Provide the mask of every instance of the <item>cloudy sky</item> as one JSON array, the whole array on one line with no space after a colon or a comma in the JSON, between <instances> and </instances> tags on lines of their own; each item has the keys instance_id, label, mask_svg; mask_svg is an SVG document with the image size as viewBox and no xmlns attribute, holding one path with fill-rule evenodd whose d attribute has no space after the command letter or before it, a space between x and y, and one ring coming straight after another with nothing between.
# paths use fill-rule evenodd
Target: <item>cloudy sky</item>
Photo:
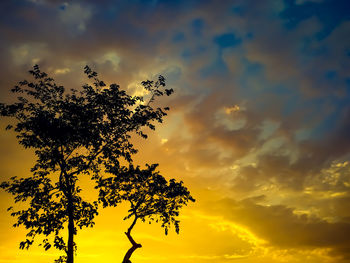
<instances>
[{"instance_id":1,"label":"cloudy sky","mask_svg":"<svg viewBox=\"0 0 350 263\"><path fill-rule=\"evenodd\" d=\"M167 87L175 89L175 94L163 101L172 108L164 123L154 132L148 132L149 140L134 139L140 151L134 158L137 164L160 163L159 170L167 177L184 181L197 201L182 211L180 236L172 233L166 237L159 225L136 225L134 238L144 246L133 254L133 262L236 263L279 263L283 262L330 263L350 262L350 8L350 2L338 0L202 0L131 0L127 1L93 0L5 0L0 2L0 100L10 100L9 90L16 82L28 77L26 73L35 63L54 77L58 83L68 88L80 86L86 82L82 68L88 64L108 83L117 83L134 94L141 93L140 81L155 78L161 73L167 78ZM119 262L130 245L124 234L129 222L123 222L125 207L102 210L94 228L81 231L77 235L78 250L76 263ZM11 196L0 191L0 263L52 262L57 252L36 247L28 251L20 251L17 244L24 238L25 230L11 227L14 221L5 210L11 203ZM15 175L26 176L34 161L32 153L18 146L13 134L4 131L5 124L2 119L0 138L0 179L4 180Z\"/></svg>"}]
</instances>

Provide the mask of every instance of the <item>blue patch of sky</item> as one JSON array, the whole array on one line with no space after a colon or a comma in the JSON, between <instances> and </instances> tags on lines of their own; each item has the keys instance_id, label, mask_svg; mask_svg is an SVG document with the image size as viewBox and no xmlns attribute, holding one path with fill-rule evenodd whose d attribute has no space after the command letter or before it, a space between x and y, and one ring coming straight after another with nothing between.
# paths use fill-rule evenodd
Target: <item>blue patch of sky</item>
<instances>
[{"instance_id":1,"label":"blue patch of sky","mask_svg":"<svg viewBox=\"0 0 350 263\"><path fill-rule=\"evenodd\" d=\"M254 34L251 32L250 32L246 33L246 35L244 37L244 38L246 41L250 41L254 39Z\"/></svg>"},{"instance_id":2,"label":"blue patch of sky","mask_svg":"<svg viewBox=\"0 0 350 263\"><path fill-rule=\"evenodd\" d=\"M262 64L254 62L252 62L245 58L242 58L241 60L241 64L243 68L243 74L241 74L239 79L242 81L248 80L250 76L256 76L260 77L263 76L264 71L264 67ZM242 84L244 84L243 82Z\"/></svg>"},{"instance_id":3,"label":"blue patch of sky","mask_svg":"<svg viewBox=\"0 0 350 263\"><path fill-rule=\"evenodd\" d=\"M301 129L296 132L295 137L296 140L305 140L303 139L319 140L323 138L332 132L337 128L338 121L342 111L349 103L348 98L339 98L327 97L315 98L311 100L299 97L297 101L294 106L294 110L298 110L304 113L303 118L301 123L301 127L309 127L307 128ZM321 113L322 114L320 122L316 124L312 127L309 126L314 120L319 118ZM331 109L328 113L324 113L324 109L328 109L327 108ZM287 104L294 102L289 100ZM309 109L314 109L310 112Z\"/></svg>"},{"instance_id":4,"label":"blue patch of sky","mask_svg":"<svg viewBox=\"0 0 350 263\"><path fill-rule=\"evenodd\" d=\"M120 9L119 7L114 5L110 5L109 7L102 11L103 13L103 19L110 21L113 21L117 19L119 15Z\"/></svg>"},{"instance_id":5,"label":"blue patch of sky","mask_svg":"<svg viewBox=\"0 0 350 263\"><path fill-rule=\"evenodd\" d=\"M130 0L129 2L125 1L107 1L102 5L94 4L93 15L98 18L98 22L104 23L117 20L122 16L129 13L133 12L138 19L144 19L144 17L150 15L153 9L150 5L146 2L135 0ZM124 20L125 26L129 26L130 22ZM130 5L131 1L134 5Z\"/></svg>"},{"instance_id":6,"label":"blue patch of sky","mask_svg":"<svg viewBox=\"0 0 350 263\"><path fill-rule=\"evenodd\" d=\"M313 60L313 57L325 56L329 55L329 47L323 44L318 44L320 43L315 44L315 40L317 39L310 37L306 37L300 41L300 46L299 50L303 56L303 59L307 60L307 59L311 57Z\"/></svg>"},{"instance_id":7,"label":"blue patch of sky","mask_svg":"<svg viewBox=\"0 0 350 263\"><path fill-rule=\"evenodd\" d=\"M331 88L332 90L336 90L337 91L336 95L333 95L328 97L332 98L338 102L336 103L344 103L341 101L345 100L349 100L350 96L349 95L347 83L346 79L340 76L336 70L327 70L329 71L325 71L320 81L327 84L327 86ZM344 105L345 108L348 105Z\"/></svg>"},{"instance_id":8,"label":"blue patch of sky","mask_svg":"<svg viewBox=\"0 0 350 263\"><path fill-rule=\"evenodd\" d=\"M325 118L317 125L311 130L310 137L316 140L324 138L324 136L328 134L336 129L336 125L339 117L338 112L339 111L335 111L323 117Z\"/></svg>"},{"instance_id":9,"label":"blue patch of sky","mask_svg":"<svg viewBox=\"0 0 350 263\"><path fill-rule=\"evenodd\" d=\"M227 66L222 57L222 53L223 49L228 48L232 48L238 46L242 43L241 39L236 37L234 33L225 33L223 34L217 35L213 37L213 43L215 43L218 47L218 48L214 61L208 65L205 65L200 71L200 76L204 78L208 77L212 75L224 75L229 73L228 67Z\"/></svg>"},{"instance_id":10,"label":"blue patch of sky","mask_svg":"<svg viewBox=\"0 0 350 263\"><path fill-rule=\"evenodd\" d=\"M219 35L215 36L213 40L215 44L217 44L220 48L224 48L233 47L240 45L242 43L242 39L236 37L234 33L226 33Z\"/></svg>"},{"instance_id":11,"label":"blue patch of sky","mask_svg":"<svg viewBox=\"0 0 350 263\"><path fill-rule=\"evenodd\" d=\"M185 39L185 34L182 32L178 32L174 34L172 38L172 42L174 43L178 43L184 41Z\"/></svg>"},{"instance_id":12,"label":"blue patch of sky","mask_svg":"<svg viewBox=\"0 0 350 263\"><path fill-rule=\"evenodd\" d=\"M60 5L59 8L61 10L65 10L67 6L67 3L64 3Z\"/></svg>"},{"instance_id":13,"label":"blue patch of sky","mask_svg":"<svg viewBox=\"0 0 350 263\"><path fill-rule=\"evenodd\" d=\"M189 11L196 7L196 0L189 0L185 1L181 0L130 0L128 1L110 1L112 5L120 7L124 10L120 12L130 13L134 14L135 19L148 21L150 17L157 13L165 12L172 15L170 15L165 18L169 20L174 19L173 15L179 13ZM109 8L105 8L106 10Z\"/></svg>"},{"instance_id":14,"label":"blue patch of sky","mask_svg":"<svg viewBox=\"0 0 350 263\"><path fill-rule=\"evenodd\" d=\"M321 81L325 81L330 87L344 90L344 94L341 96L335 93L330 93L328 96L310 99L305 98L301 98L300 105L305 108L306 108L305 112L309 111L306 109L315 109L312 111L305 115L303 120L305 125L306 125L315 118L315 115L319 115L317 117L327 108L332 109L329 114L325 114L324 118L319 124L312 128L310 135L311 138L319 139L336 128L336 125L340 115L344 108L347 108L350 103L350 78L348 83L345 79L340 78L337 72L333 70L328 70L330 71L325 71L323 76L321 77Z\"/></svg>"},{"instance_id":15,"label":"blue patch of sky","mask_svg":"<svg viewBox=\"0 0 350 263\"><path fill-rule=\"evenodd\" d=\"M198 6L205 5L205 3L211 0L158 0L157 2L157 6L164 8L168 10L172 10L176 12L176 13L181 12L190 12L193 10L198 10ZM141 1L142 3L142 0L138 0Z\"/></svg>"},{"instance_id":16,"label":"blue patch of sky","mask_svg":"<svg viewBox=\"0 0 350 263\"><path fill-rule=\"evenodd\" d=\"M300 5L295 4L295 0L285 0L286 8L280 13L280 17L284 20L284 24L287 29L293 29L302 21L315 16L320 20L323 25L323 29L317 34L317 38L320 40L326 37L342 22L350 19L350 0L327 0L323 2L318 3L314 2L305 2L304 4Z\"/></svg>"},{"instance_id":17,"label":"blue patch of sky","mask_svg":"<svg viewBox=\"0 0 350 263\"><path fill-rule=\"evenodd\" d=\"M261 94L262 98L260 101L260 96L257 97L257 103L263 112L266 108L270 108L274 104L281 104L280 113L283 119L293 115L298 110L298 106L302 98L300 94L295 90L291 89L285 85L273 85L270 83L260 83L263 87ZM267 94L271 94L270 100L263 97Z\"/></svg>"},{"instance_id":18,"label":"blue patch of sky","mask_svg":"<svg viewBox=\"0 0 350 263\"><path fill-rule=\"evenodd\" d=\"M131 0L127 1L130 3L130 2L134 4L140 4L144 6L154 6L158 4L160 2L157 0ZM178 2L176 1L174 0L174 2ZM166 2L165 0L164 2Z\"/></svg>"},{"instance_id":19,"label":"blue patch of sky","mask_svg":"<svg viewBox=\"0 0 350 263\"><path fill-rule=\"evenodd\" d=\"M248 75L244 77L249 77L249 75L258 75L263 74L263 68L264 68L262 64L258 63L250 62L250 61L246 59L244 60L245 70L245 74L247 74Z\"/></svg>"},{"instance_id":20,"label":"blue patch of sky","mask_svg":"<svg viewBox=\"0 0 350 263\"><path fill-rule=\"evenodd\" d=\"M190 49L187 48L183 50L181 54L181 56L184 60L188 62L191 58L193 54Z\"/></svg>"},{"instance_id":21,"label":"blue patch of sky","mask_svg":"<svg viewBox=\"0 0 350 263\"><path fill-rule=\"evenodd\" d=\"M286 84L274 84L265 79L265 77L260 77L261 88L260 95L271 94L273 98L283 101L281 108L281 114L283 117L287 117L291 115L296 111L299 106L302 99L303 98L299 91L290 87L290 85ZM270 107L270 103L280 103L280 101L261 100L265 107Z\"/></svg>"},{"instance_id":22,"label":"blue patch of sky","mask_svg":"<svg viewBox=\"0 0 350 263\"><path fill-rule=\"evenodd\" d=\"M217 56L215 60L210 64L205 66L199 70L199 74L203 79L210 77L214 75L225 75L229 73L229 71L225 63L220 56Z\"/></svg>"},{"instance_id":23,"label":"blue patch of sky","mask_svg":"<svg viewBox=\"0 0 350 263\"><path fill-rule=\"evenodd\" d=\"M222 50L226 48L232 48L238 46L242 43L242 39L235 37L237 36L233 33L224 33L213 37L213 42L219 47L216 55L214 60L208 65L204 65L206 66L202 67L199 73L201 77L205 78L209 77L213 75L224 75L229 73L228 67L222 58Z\"/></svg>"},{"instance_id":24,"label":"blue patch of sky","mask_svg":"<svg viewBox=\"0 0 350 263\"><path fill-rule=\"evenodd\" d=\"M281 111L282 115L286 117L294 112L295 112L297 106L302 99L302 95L298 90L293 88L290 84L274 84L267 80L265 74L264 65L260 64L261 63L252 62L245 58L242 58L240 64L242 65L243 71L241 74L237 75L237 87L239 88L236 95L244 100L250 101L254 101L254 108L257 110L263 110L270 106L274 101L267 100L262 98L266 98L266 94L267 95L271 94L271 98L278 98L283 101L283 105Z\"/></svg>"},{"instance_id":25,"label":"blue patch of sky","mask_svg":"<svg viewBox=\"0 0 350 263\"><path fill-rule=\"evenodd\" d=\"M192 34L197 37L198 37L202 36L202 32L204 28L204 24L205 26L204 20L200 18L195 18L197 19L193 19L191 23Z\"/></svg>"},{"instance_id":26,"label":"blue patch of sky","mask_svg":"<svg viewBox=\"0 0 350 263\"><path fill-rule=\"evenodd\" d=\"M280 92L279 93L283 93L287 95L283 97L285 98L282 110L282 116L285 117L292 115L296 110L298 106L297 106L300 102L301 96L294 90L288 89L283 86L278 86L275 90L279 89ZM274 94L276 94L279 92L274 92Z\"/></svg>"},{"instance_id":27,"label":"blue patch of sky","mask_svg":"<svg viewBox=\"0 0 350 263\"><path fill-rule=\"evenodd\" d=\"M326 80L336 80L337 74L338 73L334 70L329 70L325 72L325 76Z\"/></svg>"},{"instance_id":28,"label":"blue patch of sky","mask_svg":"<svg viewBox=\"0 0 350 263\"><path fill-rule=\"evenodd\" d=\"M343 81L345 93L346 95L343 97L347 97L343 99L347 99L347 105L350 105L350 78L345 78Z\"/></svg>"},{"instance_id":29,"label":"blue patch of sky","mask_svg":"<svg viewBox=\"0 0 350 263\"><path fill-rule=\"evenodd\" d=\"M163 4L170 7L176 7L187 2L194 2L189 0L188 1L178 0L135 0L138 2L147 5L154 6L159 4L159 5Z\"/></svg>"},{"instance_id":30,"label":"blue patch of sky","mask_svg":"<svg viewBox=\"0 0 350 263\"><path fill-rule=\"evenodd\" d=\"M230 10L233 15L244 16L246 12L246 7L245 7L241 5L234 5Z\"/></svg>"},{"instance_id":31,"label":"blue patch of sky","mask_svg":"<svg viewBox=\"0 0 350 263\"><path fill-rule=\"evenodd\" d=\"M263 92L264 94L264 89L257 88L251 84L256 81L264 87L269 85L268 84L264 74L264 67L262 64L249 61L249 60L243 57L240 62L243 72L240 74L235 76L238 85L236 86L239 88L237 96L243 99L259 97Z\"/></svg>"},{"instance_id":32,"label":"blue patch of sky","mask_svg":"<svg viewBox=\"0 0 350 263\"><path fill-rule=\"evenodd\" d=\"M350 102L350 98L349 94L342 97L336 96L331 96L310 100L312 101L304 101L303 104L309 108L313 108L315 110L310 114L304 117L304 121L306 124L313 119L315 114L319 114L324 111L323 108L329 108L333 109L328 113L330 114L325 115L318 125L315 125L310 132L310 137L316 140L321 139L326 135L338 128L337 125L342 112L348 106ZM349 86L350 89L350 83Z\"/></svg>"},{"instance_id":33,"label":"blue patch of sky","mask_svg":"<svg viewBox=\"0 0 350 263\"><path fill-rule=\"evenodd\" d=\"M208 47L201 45L199 45L194 48L190 49L191 48L186 48L182 51L181 56L184 60L188 62L192 59L195 59L197 55L198 56L206 52L207 48Z\"/></svg>"},{"instance_id":34,"label":"blue patch of sky","mask_svg":"<svg viewBox=\"0 0 350 263\"><path fill-rule=\"evenodd\" d=\"M350 48L345 51L346 54L345 55L349 57L350 57Z\"/></svg>"},{"instance_id":35,"label":"blue patch of sky","mask_svg":"<svg viewBox=\"0 0 350 263\"><path fill-rule=\"evenodd\" d=\"M194 47L185 47L182 51L180 55L186 62L188 62L193 59L207 51L207 46L199 44L198 44ZM197 39L199 39L202 37L202 33L205 26L205 23L203 19L199 18L196 18L192 20L188 23L190 34ZM182 42L186 40L186 35L182 32L177 32L172 36L172 41L173 43L177 43Z\"/></svg>"}]
</instances>

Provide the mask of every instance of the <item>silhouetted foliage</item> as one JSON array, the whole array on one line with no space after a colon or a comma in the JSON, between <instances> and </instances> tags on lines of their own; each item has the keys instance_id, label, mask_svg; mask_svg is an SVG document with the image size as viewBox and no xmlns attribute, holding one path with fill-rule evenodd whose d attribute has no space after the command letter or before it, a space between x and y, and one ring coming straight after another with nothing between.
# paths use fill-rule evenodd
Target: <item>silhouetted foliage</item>
<instances>
[{"instance_id":1,"label":"silhouetted foliage","mask_svg":"<svg viewBox=\"0 0 350 263\"><path fill-rule=\"evenodd\" d=\"M110 206L114 206L123 201L129 202L130 208L127 215L123 220L132 218L132 223L125 233L132 245L125 255L123 263L130 263L131 254L142 245L135 242L131 235L131 231L138 220L144 222L148 221L150 223L154 221L161 224L165 231L166 235L170 226L174 225L176 233L179 233L179 221L177 218L179 215L179 210L190 201L195 201L188 190L183 184L183 182L176 182L173 178L168 181L156 170L158 164L147 165L146 169L135 168L131 164L129 167L121 166L114 166L109 168L108 172L115 175L111 177L105 178L99 180L99 186L100 191L99 198L105 207Z\"/></svg>"},{"instance_id":2,"label":"silhouetted foliage","mask_svg":"<svg viewBox=\"0 0 350 263\"><path fill-rule=\"evenodd\" d=\"M28 178L13 177L7 182L3 182L0 186L14 196L15 202L27 202L29 208L17 211L12 211L11 215L17 218L16 227L22 225L28 229L27 238L20 243L20 249L29 248L33 243L36 236L41 234L45 236L40 244L47 250L52 246L67 253L55 261L73 263L75 247L74 236L77 232L77 228L90 227L94 226L94 219L97 214L98 203L84 200L81 195L82 190L78 185L78 176L87 176L94 181L99 181L101 172L109 171L111 166L115 166L123 159L131 164L133 156L137 151L130 141L131 133L135 132L144 138L148 138L141 128L148 127L155 130L154 121L161 122L169 108L153 108L150 103L163 94L170 95L174 90L165 88L165 79L161 75L156 82L146 81L141 83L151 96L150 101L146 104L143 97L129 95L116 84L107 85L97 77L97 73L86 66L83 71L94 84L84 84L81 90L72 89L67 91L64 87L58 85L36 65L29 73L35 78L32 82L26 80L22 81L12 89L12 93L19 94L17 102L10 104L0 104L0 114L13 119L16 124L7 126L7 130L12 128L17 135L18 142L26 148L34 148L37 159ZM64 241L61 233L68 223L68 242Z\"/></svg>"}]
</instances>

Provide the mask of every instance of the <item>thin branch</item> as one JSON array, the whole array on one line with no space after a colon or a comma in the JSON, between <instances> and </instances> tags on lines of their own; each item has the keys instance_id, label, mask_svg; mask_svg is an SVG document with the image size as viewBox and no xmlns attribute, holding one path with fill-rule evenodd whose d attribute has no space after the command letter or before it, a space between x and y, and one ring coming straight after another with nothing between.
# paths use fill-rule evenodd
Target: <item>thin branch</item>
<instances>
[{"instance_id":1,"label":"thin branch","mask_svg":"<svg viewBox=\"0 0 350 263\"><path fill-rule=\"evenodd\" d=\"M53 190L57 189L58 190L50 194L50 197L54 195L55 194L59 193L59 192L62 190L58 188L60 187L56 187L51 190Z\"/></svg>"},{"instance_id":2,"label":"thin branch","mask_svg":"<svg viewBox=\"0 0 350 263\"><path fill-rule=\"evenodd\" d=\"M128 229L127 233L130 235L131 231L135 225L138 219L138 218L135 214L135 217L132 223Z\"/></svg>"},{"instance_id":3,"label":"thin branch","mask_svg":"<svg viewBox=\"0 0 350 263\"><path fill-rule=\"evenodd\" d=\"M70 156L75 150L77 147L74 147L70 152L64 159L65 163L67 160ZM63 152L62 155L63 157Z\"/></svg>"}]
</instances>

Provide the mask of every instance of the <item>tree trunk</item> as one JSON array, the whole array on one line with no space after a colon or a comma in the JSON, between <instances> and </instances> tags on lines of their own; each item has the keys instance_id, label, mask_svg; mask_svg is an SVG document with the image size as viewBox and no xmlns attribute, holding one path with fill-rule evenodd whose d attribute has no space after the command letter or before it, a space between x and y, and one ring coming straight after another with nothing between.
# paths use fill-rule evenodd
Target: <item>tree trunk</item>
<instances>
[{"instance_id":1,"label":"tree trunk","mask_svg":"<svg viewBox=\"0 0 350 263\"><path fill-rule=\"evenodd\" d=\"M74 236L75 232L74 221L73 215L74 217L73 204L71 196L69 199L68 197L68 231L67 258L67 263L73 263L74 261Z\"/></svg>"},{"instance_id":2,"label":"tree trunk","mask_svg":"<svg viewBox=\"0 0 350 263\"><path fill-rule=\"evenodd\" d=\"M138 218L135 215L135 218L133 222L129 228L127 232L125 232L125 233L129 240L132 245L132 246L127 252L125 255L122 263L131 263L130 258L135 250L142 247L142 245L135 242L131 235L131 231L134 226L135 225Z\"/></svg>"},{"instance_id":3,"label":"tree trunk","mask_svg":"<svg viewBox=\"0 0 350 263\"><path fill-rule=\"evenodd\" d=\"M142 247L142 245L135 242L131 236L130 233L126 232L125 234L126 234L129 240L132 244L132 246L127 252L125 255L122 263L131 263L130 258L135 250Z\"/></svg>"},{"instance_id":4,"label":"tree trunk","mask_svg":"<svg viewBox=\"0 0 350 263\"><path fill-rule=\"evenodd\" d=\"M67 203L68 225L68 234L67 251L66 249L67 257L67 263L74 263L74 236L76 233L74 223L74 208L73 195L75 188L75 184L71 177L73 177L67 173L65 168L66 164L64 160L63 159L61 165L60 183L60 187L65 195L67 199Z\"/></svg>"}]
</instances>

